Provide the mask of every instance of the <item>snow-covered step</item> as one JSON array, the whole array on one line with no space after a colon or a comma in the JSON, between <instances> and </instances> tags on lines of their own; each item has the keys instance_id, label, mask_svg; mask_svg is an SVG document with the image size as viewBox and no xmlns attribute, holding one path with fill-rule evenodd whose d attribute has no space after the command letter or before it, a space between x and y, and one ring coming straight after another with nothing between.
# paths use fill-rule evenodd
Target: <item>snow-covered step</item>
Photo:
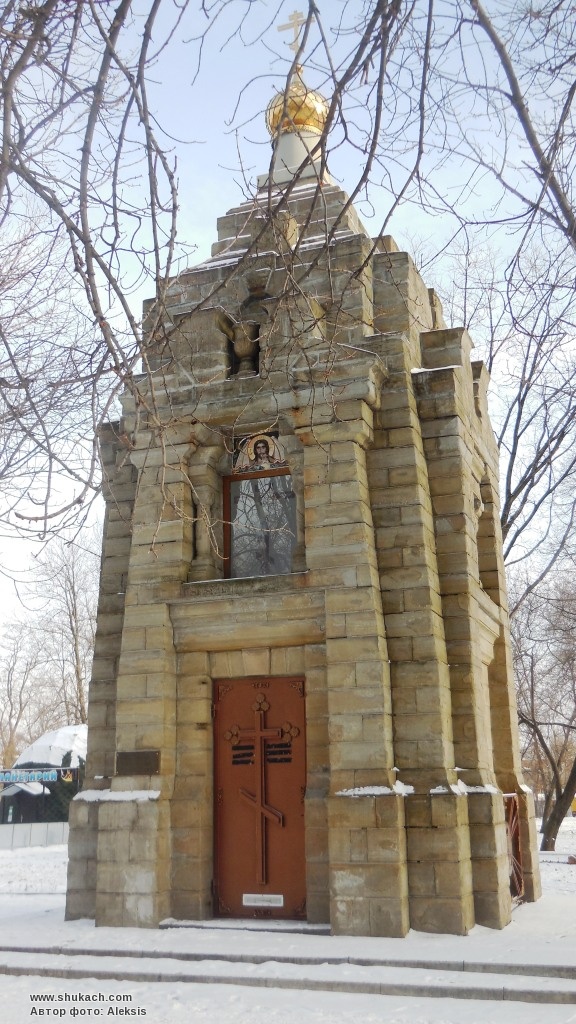
<instances>
[{"instance_id":1,"label":"snow-covered step","mask_svg":"<svg viewBox=\"0 0 576 1024\"><path fill-rule=\"evenodd\" d=\"M349 962L329 963L297 963L277 960L233 962L229 959L210 958L193 960L162 956L103 956L99 953L78 953L74 955L68 950L63 953L19 951L3 951L0 955L0 974L56 977L70 979L90 978L135 982L185 982L199 984L217 984L371 994L490 1000L506 1000L537 1003L576 1003L576 979L506 974L499 970L473 972L396 964L392 966L354 964Z\"/></svg>"},{"instance_id":2,"label":"snow-covered step","mask_svg":"<svg viewBox=\"0 0 576 1024\"><path fill-rule=\"evenodd\" d=\"M82 947L77 944L57 944L49 942L37 945L0 944L0 960L5 953L56 954L64 956L86 956L157 960L168 959L187 962L199 962L223 961L233 964L258 964L274 962L280 964L337 966L346 965L371 968L378 967L389 967L397 969L419 969L431 971L503 975L515 975L533 978L559 978L576 982L576 965L556 963L527 963L496 961L486 961L388 957L321 955L270 952L266 954L253 951L242 953L208 951L200 946L197 950L172 950L136 948L131 949L122 944L116 947L110 939L106 948L91 946Z\"/></svg>"}]
</instances>

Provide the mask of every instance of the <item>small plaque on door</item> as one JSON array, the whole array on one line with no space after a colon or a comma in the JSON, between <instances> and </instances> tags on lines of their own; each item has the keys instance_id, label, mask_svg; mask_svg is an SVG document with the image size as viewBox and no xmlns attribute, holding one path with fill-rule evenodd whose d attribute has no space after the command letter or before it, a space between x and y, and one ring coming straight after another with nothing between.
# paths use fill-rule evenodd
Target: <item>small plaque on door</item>
<instances>
[{"instance_id":1,"label":"small plaque on door","mask_svg":"<svg viewBox=\"0 0 576 1024\"><path fill-rule=\"evenodd\" d=\"M244 893L242 897L242 904L246 907L284 907L284 897L280 894L250 894Z\"/></svg>"}]
</instances>

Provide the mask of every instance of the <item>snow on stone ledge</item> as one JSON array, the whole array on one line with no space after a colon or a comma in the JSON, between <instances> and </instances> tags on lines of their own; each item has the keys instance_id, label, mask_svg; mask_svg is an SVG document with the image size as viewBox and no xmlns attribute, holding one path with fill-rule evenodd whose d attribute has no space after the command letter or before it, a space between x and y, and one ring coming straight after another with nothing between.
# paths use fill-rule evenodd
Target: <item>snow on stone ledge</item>
<instances>
[{"instance_id":1,"label":"snow on stone ledge","mask_svg":"<svg viewBox=\"0 0 576 1024\"><path fill-rule=\"evenodd\" d=\"M457 784L450 784L449 787L440 785L430 790L430 794L434 795L445 794L451 791L456 795L466 795L472 793L486 793L497 794L501 791L489 784L485 786L468 786L460 779Z\"/></svg>"},{"instance_id":2,"label":"snow on stone ledge","mask_svg":"<svg viewBox=\"0 0 576 1024\"><path fill-rule=\"evenodd\" d=\"M400 781L394 782L393 788L394 792L401 795L409 795L414 793L414 786L405 784Z\"/></svg>"},{"instance_id":3,"label":"snow on stone ledge","mask_svg":"<svg viewBox=\"0 0 576 1024\"><path fill-rule=\"evenodd\" d=\"M109 789L101 790L86 790L79 793L72 800L91 802L107 802L130 801L143 802L149 800L155 800L159 798L160 792L156 790L113 791Z\"/></svg>"},{"instance_id":4,"label":"snow on stone ledge","mask_svg":"<svg viewBox=\"0 0 576 1024\"><path fill-rule=\"evenodd\" d=\"M370 787L359 787L337 791L336 796L356 797L367 796L391 795L393 791L391 788L382 786L372 786Z\"/></svg>"},{"instance_id":5,"label":"snow on stone ledge","mask_svg":"<svg viewBox=\"0 0 576 1024\"><path fill-rule=\"evenodd\" d=\"M482 793L499 794L501 791L496 787L490 784L483 786L468 786L463 783L459 783L459 785L463 785L467 793Z\"/></svg>"},{"instance_id":6,"label":"snow on stone ledge","mask_svg":"<svg viewBox=\"0 0 576 1024\"><path fill-rule=\"evenodd\" d=\"M444 370L451 369L460 369L462 364L449 364L451 365L436 367L415 367L411 369L411 374L424 373L424 372L428 373L437 372Z\"/></svg>"},{"instance_id":7,"label":"snow on stone ledge","mask_svg":"<svg viewBox=\"0 0 576 1024\"><path fill-rule=\"evenodd\" d=\"M390 795L394 793L401 795L408 795L414 793L414 787L397 781L392 788L383 786L373 786L359 787L338 791L335 795L342 796L352 797L373 796Z\"/></svg>"}]
</instances>

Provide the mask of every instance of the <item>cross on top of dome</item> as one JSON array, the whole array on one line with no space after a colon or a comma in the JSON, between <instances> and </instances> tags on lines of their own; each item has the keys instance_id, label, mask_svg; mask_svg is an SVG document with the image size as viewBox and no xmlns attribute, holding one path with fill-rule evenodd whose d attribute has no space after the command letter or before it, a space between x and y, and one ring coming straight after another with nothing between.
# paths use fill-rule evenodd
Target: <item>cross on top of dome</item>
<instances>
[{"instance_id":1,"label":"cross on top of dome","mask_svg":"<svg viewBox=\"0 0 576 1024\"><path fill-rule=\"evenodd\" d=\"M274 94L266 109L265 116L266 125L272 139L273 151L271 173L258 176L258 189L272 185L281 186L293 180L296 175L300 179L314 178L326 184L331 182L321 153L320 140L327 128L330 105L326 99L319 91L309 88L303 78L303 68L298 62L298 53L301 48L300 35L302 26L307 25L309 20L300 11L293 11L285 24L278 26L278 31L293 33L292 39L287 45L295 54L284 88Z\"/></svg>"},{"instance_id":2,"label":"cross on top of dome","mask_svg":"<svg viewBox=\"0 0 576 1024\"><path fill-rule=\"evenodd\" d=\"M323 131L328 111L328 103L320 93L307 87L302 78L302 66L296 65L293 69L286 89L277 93L269 104L266 113L266 121L268 129L273 138L280 134L306 131L319 136ZM298 53L300 29L308 21L300 11L294 11L288 18L287 23L278 27L278 31L293 31L293 40L287 44L294 53Z\"/></svg>"},{"instance_id":3,"label":"cross on top of dome","mask_svg":"<svg viewBox=\"0 0 576 1024\"><path fill-rule=\"evenodd\" d=\"M303 12L295 11L288 17L288 23L277 28L278 31L293 31L293 40L287 44L295 53L298 51L299 45L299 36L301 26L305 24L307 20L302 13Z\"/></svg>"}]
</instances>

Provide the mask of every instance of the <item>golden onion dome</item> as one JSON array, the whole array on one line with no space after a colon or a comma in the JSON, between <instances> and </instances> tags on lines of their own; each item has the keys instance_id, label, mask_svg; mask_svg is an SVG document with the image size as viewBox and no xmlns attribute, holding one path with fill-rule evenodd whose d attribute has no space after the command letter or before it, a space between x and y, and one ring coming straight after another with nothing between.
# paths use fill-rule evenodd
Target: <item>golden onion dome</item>
<instances>
[{"instance_id":1,"label":"golden onion dome","mask_svg":"<svg viewBox=\"0 0 576 1024\"><path fill-rule=\"evenodd\" d=\"M327 101L319 92L309 89L305 84L301 76L301 70L299 66L295 72L286 91L278 93L273 97L266 110L266 124L270 135L274 137L282 133L305 131L309 131L319 135L323 132L327 117L329 106Z\"/></svg>"}]
</instances>

